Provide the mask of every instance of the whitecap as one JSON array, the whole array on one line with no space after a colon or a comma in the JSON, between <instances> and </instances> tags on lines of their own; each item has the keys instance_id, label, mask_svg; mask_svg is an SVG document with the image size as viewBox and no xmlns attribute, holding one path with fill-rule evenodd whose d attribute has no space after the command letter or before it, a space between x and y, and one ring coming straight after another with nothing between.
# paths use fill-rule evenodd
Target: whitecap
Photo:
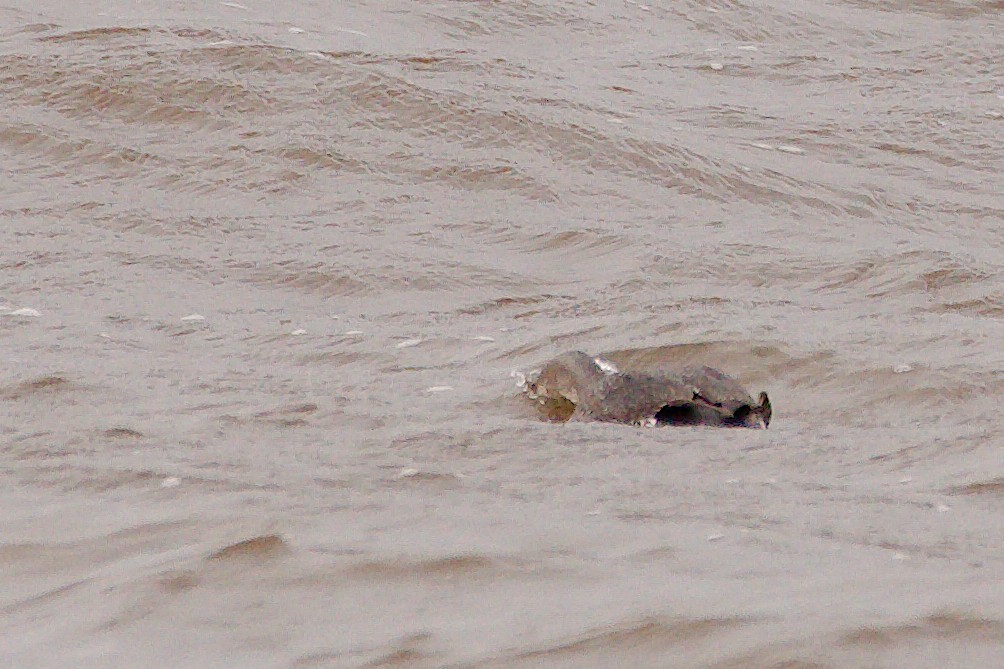
<instances>
[{"instance_id":1,"label":"whitecap","mask_svg":"<svg viewBox=\"0 0 1004 669\"><path fill-rule=\"evenodd\" d=\"M614 363L599 357L594 358L594 363L606 374L610 375L619 373L619 370Z\"/></svg>"}]
</instances>

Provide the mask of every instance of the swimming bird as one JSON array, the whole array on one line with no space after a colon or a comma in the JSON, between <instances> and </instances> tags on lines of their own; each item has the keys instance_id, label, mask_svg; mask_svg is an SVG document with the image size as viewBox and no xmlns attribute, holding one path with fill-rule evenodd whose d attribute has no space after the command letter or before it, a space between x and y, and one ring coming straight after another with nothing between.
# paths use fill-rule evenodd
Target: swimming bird
<instances>
[{"instance_id":1,"label":"swimming bird","mask_svg":"<svg viewBox=\"0 0 1004 669\"><path fill-rule=\"evenodd\" d=\"M736 379L719 370L707 366L672 369L657 368L647 372L623 372L611 361L579 351L571 351L549 361L526 381L525 390L530 397L536 400L550 418L558 420L580 419L643 425L708 425L730 427L768 428L772 415L771 403L766 393L761 391L756 402Z\"/></svg>"}]
</instances>

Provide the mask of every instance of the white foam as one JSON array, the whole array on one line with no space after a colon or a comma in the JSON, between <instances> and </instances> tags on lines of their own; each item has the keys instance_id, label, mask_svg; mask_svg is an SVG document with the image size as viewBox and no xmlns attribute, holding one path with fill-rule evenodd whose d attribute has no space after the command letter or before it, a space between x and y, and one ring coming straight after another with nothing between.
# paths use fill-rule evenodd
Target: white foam
<instances>
[{"instance_id":1,"label":"white foam","mask_svg":"<svg viewBox=\"0 0 1004 669\"><path fill-rule=\"evenodd\" d=\"M619 373L619 370L614 363L599 357L594 358L594 363L606 374L610 375Z\"/></svg>"},{"instance_id":2,"label":"white foam","mask_svg":"<svg viewBox=\"0 0 1004 669\"><path fill-rule=\"evenodd\" d=\"M453 386L431 386L426 389L426 392L431 393L435 393L448 392L453 390Z\"/></svg>"},{"instance_id":3,"label":"white foam","mask_svg":"<svg viewBox=\"0 0 1004 669\"><path fill-rule=\"evenodd\" d=\"M420 338L414 338L416 339L411 339L400 342L395 345L396 348L401 349L413 347L420 345L424 340Z\"/></svg>"},{"instance_id":4,"label":"white foam","mask_svg":"<svg viewBox=\"0 0 1004 669\"><path fill-rule=\"evenodd\" d=\"M189 315L185 316L180 319L183 322L201 322L207 319L201 314L194 313Z\"/></svg>"},{"instance_id":5,"label":"white foam","mask_svg":"<svg viewBox=\"0 0 1004 669\"><path fill-rule=\"evenodd\" d=\"M801 148L789 145L782 145L777 147L777 150L785 153L794 154L800 155L805 153L805 150Z\"/></svg>"},{"instance_id":6,"label":"white foam","mask_svg":"<svg viewBox=\"0 0 1004 669\"><path fill-rule=\"evenodd\" d=\"M338 32L340 32L357 35L365 37L370 37L367 33L360 31L337 27L332 28Z\"/></svg>"}]
</instances>

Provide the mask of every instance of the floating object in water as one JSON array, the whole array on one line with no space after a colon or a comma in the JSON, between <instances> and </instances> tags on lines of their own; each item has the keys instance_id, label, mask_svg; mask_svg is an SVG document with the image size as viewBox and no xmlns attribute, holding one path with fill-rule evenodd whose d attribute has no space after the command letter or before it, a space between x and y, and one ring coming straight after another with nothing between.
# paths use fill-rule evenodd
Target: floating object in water
<instances>
[{"instance_id":1,"label":"floating object in water","mask_svg":"<svg viewBox=\"0 0 1004 669\"><path fill-rule=\"evenodd\" d=\"M536 401L549 419L565 421L573 418L647 426L660 425L708 425L730 427L767 428L771 420L772 410L767 393L761 392L756 402L737 380L712 367L685 367L678 369L660 369L638 373L621 371L613 362L575 350L547 362L538 373L531 373L523 386L528 396Z\"/></svg>"},{"instance_id":2,"label":"floating object in water","mask_svg":"<svg viewBox=\"0 0 1004 669\"><path fill-rule=\"evenodd\" d=\"M41 315L39 311L34 309L25 307L26 308L20 308L10 312L8 315L18 317L38 317Z\"/></svg>"},{"instance_id":3,"label":"floating object in water","mask_svg":"<svg viewBox=\"0 0 1004 669\"><path fill-rule=\"evenodd\" d=\"M180 319L183 322L202 322L206 320L205 316L195 313L185 316Z\"/></svg>"}]
</instances>

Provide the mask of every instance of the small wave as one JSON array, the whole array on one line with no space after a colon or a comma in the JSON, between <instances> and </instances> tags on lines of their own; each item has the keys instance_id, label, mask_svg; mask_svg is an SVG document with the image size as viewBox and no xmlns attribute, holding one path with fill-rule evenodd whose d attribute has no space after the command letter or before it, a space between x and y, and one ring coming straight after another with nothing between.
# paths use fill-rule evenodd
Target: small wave
<instances>
[{"instance_id":1,"label":"small wave","mask_svg":"<svg viewBox=\"0 0 1004 669\"><path fill-rule=\"evenodd\" d=\"M437 580L459 578L489 579L526 573L530 568L521 562L506 558L499 558L476 554L464 554L436 558L422 559L375 560L357 563L347 570L352 577L378 580L425 579Z\"/></svg>"},{"instance_id":2,"label":"small wave","mask_svg":"<svg viewBox=\"0 0 1004 669\"><path fill-rule=\"evenodd\" d=\"M418 171L418 177L425 181L444 184L474 192L489 190L502 190L521 194L532 200L547 202L554 202L558 200L557 193L541 181L529 176L513 165L465 165L432 166Z\"/></svg>"},{"instance_id":3,"label":"small wave","mask_svg":"<svg viewBox=\"0 0 1004 669\"><path fill-rule=\"evenodd\" d=\"M265 425L283 428L294 428L303 427L309 424L308 417L318 411L318 405L307 402L289 405L266 411L257 412L249 416L222 416L221 421L236 425L246 425L250 424Z\"/></svg>"},{"instance_id":4,"label":"small wave","mask_svg":"<svg viewBox=\"0 0 1004 669\"><path fill-rule=\"evenodd\" d=\"M572 296L563 296L548 294L542 295L512 296L499 297L474 305L461 308L458 312L465 315L478 315L501 310L514 309L524 310L528 306L536 305L554 300L572 300Z\"/></svg>"},{"instance_id":5,"label":"small wave","mask_svg":"<svg viewBox=\"0 0 1004 669\"><path fill-rule=\"evenodd\" d=\"M46 394L54 392L63 392L72 389L72 384L64 377L56 375L46 375L12 384L5 387L0 387L0 398L7 400L19 400L34 397L40 394Z\"/></svg>"},{"instance_id":6,"label":"small wave","mask_svg":"<svg viewBox=\"0 0 1004 669\"><path fill-rule=\"evenodd\" d=\"M978 617L959 612L945 612L923 618L915 622L892 626L865 628L846 633L839 639L838 643L871 648L905 644L911 646L923 640L965 640L969 642L988 642L996 645L1004 635L1004 621L988 618Z\"/></svg>"},{"instance_id":7,"label":"small wave","mask_svg":"<svg viewBox=\"0 0 1004 669\"><path fill-rule=\"evenodd\" d=\"M109 439L130 439L130 440L143 438L144 434L137 430L131 428L119 426L120 427L109 428L101 432L101 435Z\"/></svg>"},{"instance_id":8,"label":"small wave","mask_svg":"<svg viewBox=\"0 0 1004 669\"><path fill-rule=\"evenodd\" d=\"M997 497L1004 499L1004 476L971 483L954 486L948 489L948 494L955 495L985 495Z\"/></svg>"},{"instance_id":9,"label":"small wave","mask_svg":"<svg viewBox=\"0 0 1004 669\"><path fill-rule=\"evenodd\" d=\"M222 562L269 559L289 552L289 546L279 535L269 534L246 539L217 550L208 556L208 560L214 562Z\"/></svg>"},{"instance_id":10,"label":"small wave","mask_svg":"<svg viewBox=\"0 0 1004 669\"><path fill-rule=\"evenodd\" d=\"M653 617L590 630L568 640L560 640L533 650L523 650L512 653L497 661L476 665L485 667L496 666L518 667L527 666L541 666L541 662L553 663L566 659L574 659L578 663L587 663L591 666L624 666L623 661L629 657L637 658L650 657L652 653L662 653L672 650L676 652L719 635L732 633L737 629L755 622L753 618L687 618Z\"/></svg>"},{"instance_id":11,"label":"small wave","mask_svg":"<svg viewBox=\"0 0 1004 669\"><path fill-rule=\"evenodd\" d=\"M898 0L894 1L874 0L848 0L848 4L855 5L868 9L899 15L914 13L952 20L964 20L999 11L1001 3L993 0L980 2L972 2L968 0Z\"/></svg>"}]
</instances>

